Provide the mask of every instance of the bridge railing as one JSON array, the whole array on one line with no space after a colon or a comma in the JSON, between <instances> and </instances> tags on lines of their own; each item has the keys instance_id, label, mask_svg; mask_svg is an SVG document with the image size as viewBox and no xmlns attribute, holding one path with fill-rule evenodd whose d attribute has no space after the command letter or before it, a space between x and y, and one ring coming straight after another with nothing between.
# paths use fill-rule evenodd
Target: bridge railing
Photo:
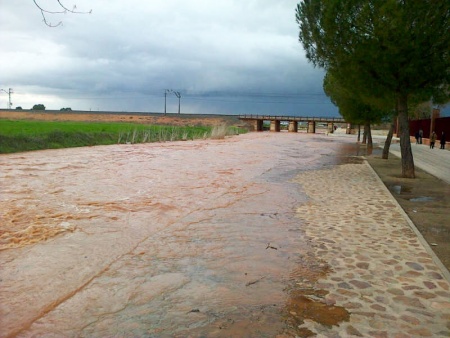
<instances>
[{"instance_id":1,"label":"bridge railing","mask_svg":"<svg viewBox=\"0 0 450 338\"><path fill-rule=\"evenodd\" d=\"M279 116L251 114L246 114L244 115L239 115L239 118L245 120L245 119L256 120L267 120L290 121L299 121L306 122L310 121L319 122L333 122L346 123L345 119L341 118L331 117L320 117L286 116Z\"/></svg>"}]
</instances>

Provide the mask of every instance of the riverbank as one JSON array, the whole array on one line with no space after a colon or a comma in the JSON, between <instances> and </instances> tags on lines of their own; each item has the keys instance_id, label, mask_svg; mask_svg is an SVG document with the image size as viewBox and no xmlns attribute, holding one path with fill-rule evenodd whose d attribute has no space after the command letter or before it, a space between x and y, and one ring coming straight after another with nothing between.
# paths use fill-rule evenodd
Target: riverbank
<instances>
[{"instance_id":1,"label":"riverbank","mask_svg":"<svg viewBox=\"0 0 450 338\"><path fill-rule=\"evenodd\" d=\"M219 138L246 132L244 129L225 125L211 127L207 126L171 126L108 122L102 122L46 121L14 120L0 119L0 154L40 150L118 144L127 144L182 141L198 139Z\"/></svg>"}]
</instances>

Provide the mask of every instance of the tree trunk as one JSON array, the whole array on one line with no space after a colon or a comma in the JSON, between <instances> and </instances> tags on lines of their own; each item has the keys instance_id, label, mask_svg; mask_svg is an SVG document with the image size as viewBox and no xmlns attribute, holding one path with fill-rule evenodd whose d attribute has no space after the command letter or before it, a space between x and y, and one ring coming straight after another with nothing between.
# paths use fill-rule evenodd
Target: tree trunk
<instances>
[{"instance_id":1,"label":"tree trunk","mask_svg":"<svg viewBox=\"0 0 450 338\"><path fill-rule=\"evenodd\" d=\"M409 129L408 113L407 108L407 95L403 93L398 93L398 117L400 136L401 161L402 167L402 177L407 178L415 178L415 172L414 163L410 140Z\"/></svg>"},{"instance_id":2,"label":"tree trunk","mask_svg":"<svg viewBox=\"0 0 450 338\"><path fill-rule=\"evenodd\" d=\"M373 151L373 142L371 132L371 128L370 123L366 123L365 127L367 140L367 155L371 155Z\"/></svg>"},{"instance_id":3,"label":"tree trunk","mask_svg":"<svg viewBox=\"0 0 450 338\"><path fill-rule=\"evenodd\" d=\"M360 135L361 137L361 127L359 123L358 126L358 133L357 142L360 142L361 138Z\"/></svg>"},{"instance_id":4,"label":"tree trunk","mask_svg":"<svg viewBox=\"0 0 450 338\"><path fill-rule=\"evenodd\" d=\"M362 144L366 144L367 142L367 124L364 124L363 138L362 143Z\"/></svg>"},{"instance_id":5,"label":"tree trunk","mask_svg":"<svg viewBox=\"0 0 450 338\"><path fill-rule=\"evenodd\" d=\"M391 121L390 127L385 143L383 150L382 157L382 159L388 159L390 146L395 128L395 122L396 116L394 116Z\"/></svg>"}]
</instances>

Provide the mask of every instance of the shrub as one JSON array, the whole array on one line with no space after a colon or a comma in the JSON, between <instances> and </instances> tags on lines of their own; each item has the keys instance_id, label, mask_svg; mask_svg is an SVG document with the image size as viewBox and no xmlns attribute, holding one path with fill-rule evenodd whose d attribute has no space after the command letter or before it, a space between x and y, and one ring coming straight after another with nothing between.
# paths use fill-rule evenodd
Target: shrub
<instances>
[{"instance_id":1,"label":"shrub","mask_svg":"<svg viewBox=\"0 0 450 338\"><path fill-rule=\"evenodd\" d=\"M211 138L214 139L224 139L228 132L228 129L226 125L217 125L213 127L211 133Z\"/></svg>"}]
</instances>

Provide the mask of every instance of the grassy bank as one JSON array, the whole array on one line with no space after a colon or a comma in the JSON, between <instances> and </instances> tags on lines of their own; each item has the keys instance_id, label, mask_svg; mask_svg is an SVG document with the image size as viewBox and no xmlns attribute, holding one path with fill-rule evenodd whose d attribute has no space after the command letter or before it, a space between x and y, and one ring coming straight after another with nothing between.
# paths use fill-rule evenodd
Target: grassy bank
<instances>
[{"instance_id":1,"label":"grassy bank","mask_svg":"<svg viewBox=\"0 0 450 338\"><path fill-rule=\"evenodd\" d=\"M113 144L157 142L198 139L202 138L219 138L239 132L236 128L221 128L201 126L162 126L125 123L102 123L80 122L60 122L13 120L0 120L0 153L10 153L37 150Z\"/></svg>"}]
</instances>

